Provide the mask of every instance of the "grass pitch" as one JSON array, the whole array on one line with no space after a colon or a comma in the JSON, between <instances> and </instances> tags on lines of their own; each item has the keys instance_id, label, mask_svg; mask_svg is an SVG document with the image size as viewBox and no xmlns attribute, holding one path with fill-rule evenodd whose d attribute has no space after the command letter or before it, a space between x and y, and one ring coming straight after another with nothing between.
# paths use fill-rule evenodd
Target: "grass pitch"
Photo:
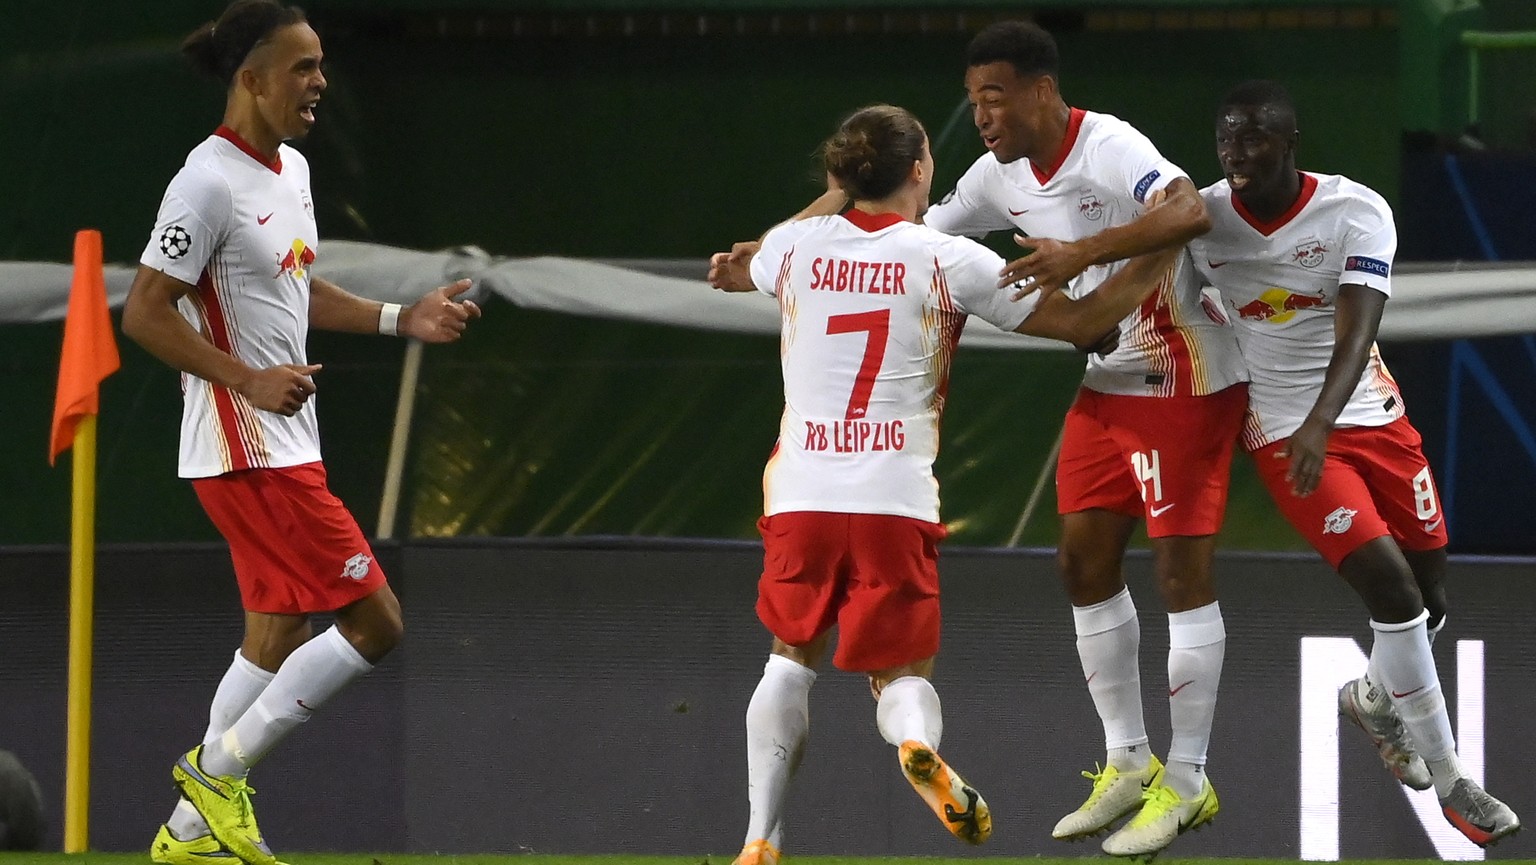
<instances>
[{"instance_id":1,"label":"grass pitch","mask_svg":"<svg viewBox=\"0 0 1536 865\"><path fill-rule=\"evenodd\" d=\"M735 854L672 856L449 855L391 854L295 854L282 854L280 861L292 865L729 865ZM1084 858L1000 858L836 857L786 857L784 865L974 865L979 862L989 865L1084 865ZM42 853L0 853L0 865L142 865L149 862L147 853L96 853L74 854ZM1159 860L1166 865L1296 865L1296 859L1182 859L1169 857ZM1349 860L1340 865L1441 865L1437 860ZM1107 857L1097 857L1100 863L1118 862Z\"/></svg>"}]
</instances>

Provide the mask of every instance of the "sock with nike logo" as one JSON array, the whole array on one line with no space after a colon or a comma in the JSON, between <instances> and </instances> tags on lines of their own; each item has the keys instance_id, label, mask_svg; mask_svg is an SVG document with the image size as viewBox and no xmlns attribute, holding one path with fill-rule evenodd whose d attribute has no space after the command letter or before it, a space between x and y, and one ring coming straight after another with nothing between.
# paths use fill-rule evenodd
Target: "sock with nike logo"
<instances>
[{"instance_id":1,"label":"sock with nike logo","mask_svg":"<svg viewBox=\"0 0 1536 865\"><path fill-rule=\"evenodd\" d=\"M1226 634L1218 602L1190 610L1168 614L1170 647L1168 656L1169 700L1172 736L1167 757L1165 783L1186 800L1197 797L1203 788L1204 773L1223 663Z\"/></svg>"},{"instance_id":2,"label":"sock with nike logo","mask_svg":"<svg viewBox=\"0 0 1536 865\"><path fill-rule=\"evenodd\" d=\"M1374 634L1372 664L1381 684L1389 693L1400 718L1419 754L1428 764L1438 795L1445 796L1461 773L1459 764L1455 757L1455 741L1430 647L1426 625L1429 613L1423 611L1409 622L1395 623L1370 622Z\"/></svg>"},{"instance_id":3,"label":"sock with nike logo","mask_svg":"<svg viewBox=\"0 0 1536 865\"><path fill-rule=\"evenodd\" d=\"M205 747L201 757L201 770L216 775L239 775L261 760L284 737L347 685L371 671L372 667L343 636L337 627L333 626L296 649L282 664L270 683L252 705L219 740Z\"/></svg>"},{"instance_id":4,"label":"sock with nike logo","mask_svg":"<svg viewBox=\"0 0 1536 865\"><path fill-rule=\"evenodd\" d=\"M1150 761L1149 749L1132 747L1146 744L1148 740L1144 721L1139 673L1139 619L1128 587L1111 598L1097 604L1073 608L1078 651L1086 683L1104 727L1108 763L1123 771L1144 769Z\"/></svg>"}]
</instances>

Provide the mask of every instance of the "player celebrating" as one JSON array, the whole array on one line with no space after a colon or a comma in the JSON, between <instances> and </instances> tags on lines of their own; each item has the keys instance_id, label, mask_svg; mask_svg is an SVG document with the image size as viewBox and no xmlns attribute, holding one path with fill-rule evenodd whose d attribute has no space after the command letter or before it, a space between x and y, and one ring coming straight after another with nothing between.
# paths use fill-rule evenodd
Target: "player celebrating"
<instances>
[{"instance_id":1,"label":"player celebrating","mask_svg":"<svg viewBox=\"0 0 1536 865\"><path fill-rule=\"evenodd\" d=\"M867 673L878 703L876 721L883 738L899 749L899 763L907 779L954 835L978 845L991 834L991 817L984 799L938 756L943 721L938 696L929 680L939 643L937 545L944 535L933 469L951 359L968 314L1007 330L1091 344L1157 288L1176 255L1171 250L1137 259L1084 299L1029 294L1016 304L995 284L1004 260L977 243L914 224L928 202L933 166L924 129L908 111L883 104L854 112L822 147L828 175L853 203L845 213L786 222L768 232L753 258L723 253L712 259L711 283L730 290L757 289L778 299L782 317L782 363L786 404L777 445L764 473L764 569L759 586L758 615L774 636L771 653L746 714L750 813L745 845L735 865L773 865L779 861L784 804L808 734L808 695L833 625L840 627L835 666Z\"/></svg>"},{"instance_id":2,"label":"player celebrating","mask_svg":"<svg viewBox=\"0 0 1536 865\"><path fill-rule=\"evenodd\" d=\"M399 605L355 520L327 488L317 434L313 377L322 367L308 362L305 345L308 328L403 335L430 342L453 342L480 311L472 302L453 299L469 288L468 280L434 290L408 308L359 299L313 273L320 254L306 159L282 142L306 135L325 87L320 42L300 10L269 0L236 0L217 20L189 35L182 48L198 69L219 79L228 87L223 125L192 151L167 190L124 310L124 333L182 373L184 399L179 466L230 547L245 612L245 636L214 696L206 737L174 765L173 776L184 797L152 843L151 859L174 865L229 862L231 855L251 865L274 864L251 809L247 770L347 684L365 674L395 646L403 633ZM311 640L309 613L335 611L336 625Z\"/></svg>"},{"instance_id":3,"label":"player celebrating","mask_svg":"<svg viewBox=\"0 0 1536 865\"><path fill-rule=\"evenodd\" d=\"M1061 514L1060 568L1073 610L1083 674L1104 727L1107 757L1084 804L1055 825L1053 836L1065 840L1095 835L1134 811L1137 817L1103 842L1104 851L1119 855L1155 854L1182 831L1212 819L1220 806L1204 771L1224 653L1225 631L1211 576L1216 535L1224 515L1231 454L1246 400L1246 379L1231 331L1207 316L1196 273L1183 261L1174 281L1119 324L1119 348L1089 360L1082 389L1067 416L1057 474L1058 508ZM1032 279L1045 290L1064 284L1077 297L1103 284L1129 256L1183 244L1208 228L1206 212L1190 179L1129 124L1110 116L1067 106L1058 89L1058 53L1052 36L1029 22L1002 22L983 29L969 45L966 87L982 139L989 151L966 172L951 195L928 211L925 223L949 234L975 234L1013 228L1034 252L1008 265L1003 280ZM1147 522L1158 585L1169 614L1168 691L1172 730L1166 771L1149 749L1141 699L1138 613L1123 579L1120 563L1137 519ZM1142 211L1147 196L1162 189L1168 194L1164 206Z\"/></svg>"},{"instance_id":4,"label":"player celebrating","mask_svg":"<svg viewBox=\"0 0 1536 865\"><path fill-rule=\"evenodd\" d=\"M1242 355L1252 375L1249 410L1241 439L1281 512L1359 594L1371 615L1374 639L1367 676L1341 688L1340 711L1372 736L1388 766L1409 786L1435 789L1447 819L1474 843L1485 847L1521 827L1514 812L1463 774L1429 645L1445 614L1446 527L1420 437L1404 414L1403 400L1373 341L1391 288L1390 273L1397 240L1392 214L1380 194L1345 177L1298 172L1295 159L1298 136L1294 106L1285 90L1273 82L1256 81L1237 86L1222 103L1216 122L1217 154L1225 179L1202 191L1215 227L1191 246L1197 265L1230 306Z\"/></svg>"}]
</instances>

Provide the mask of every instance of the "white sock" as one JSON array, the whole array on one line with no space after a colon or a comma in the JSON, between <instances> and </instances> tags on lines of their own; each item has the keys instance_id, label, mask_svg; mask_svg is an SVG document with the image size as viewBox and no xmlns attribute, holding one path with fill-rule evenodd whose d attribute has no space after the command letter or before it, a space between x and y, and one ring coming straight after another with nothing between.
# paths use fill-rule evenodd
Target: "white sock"
<instances>
[{"instance_id":1,"label":"white sock","mask_svg":"<svg viewBox=\"0 0 1536 865\"><path fill-rule=\"evenodd\" d=\"M1427 611L1422 613L1406 623L1383 623L1372 620L1370 624L1375 633L1372 654L1383 688L1389 692L1400 718L1419 753L1428 764L1438 795L1447 795L1453 782L1463 775L1455 753L1455 743L1446 706L1431 653L1426 629Z\"/></svg>"},{"instance_id":2,"label":"white sock","mask_svg":"<svg viewBox=\"0 0 1536 865\"><path fill-rule=\"evenodd\" d=\"M1168 659L1169 699L1172 735L1164 782L1187 800L1199 795L1203 788L1204 772L1223 662L1226 633L1218 602L1201 607L1168 615L1170 647Z\"/></svg>"},{"instance_id":3,"label":"white sock","mask_svg":"<svg viewBox=\"0 0 1536 865\"><path fill-rule=\"evenodd\" d=\"M1433 645L1439 632L1444 628L1448 618L1448 614L1444 614L1438 621L1430 622L1426 621L1427 631L1427 636L1430 644Z\"/></svg>"},{"instance_id":4,"label":"white sock","mask_svg":"<svg viewBox=\"0 0 1536 865\"><path fill-rule=\"evenodd\" d=\"M216 775L240 775L262 759L285 736L348 684L372 670L372 666L351 645L336 627L332 626L294 651L283 663L271 682L252 705L216 742L205 746L201 760L201 770Z\"/></svg>"},{"instance_id":5,"label":"white sock","mask_svg":"<svg viewBox=\"0 0 1536 865\"><path fill-rule=\"evenodd\" d=\"M803 755L809 728L808 696L817 675L815 671L783 656L770 655L746 712L746 732L748 776L749 822L745 844L764 839L776 849L782 849L782 820L790 783Z\"/></svg>"},{"instance_id":6,"label":"white sock","mask_svg":"<svg viewBox=\"0 0 1536 865\"><path fill-rule=\"evenodd\" d=\"M1373 650L1369 660L1366 674L1355 683L1357 702L1368 712L1380 715L1392 702L1386 688L1380 686L1381 676L1377 666L1376 654L1373 646ZM1442 616L1440 620L1432 624L1427 624L1427 636L1430 647L1434 645L1437 635L1446 623L1448 616Z\"/></svg>"},{"instance_id":7,"label":"white sock","mask_svg":"<svg viewBox=\"0 0 1536 865\"><path fill-rule=\"evenodd\" d=\"M1134 603L1127 587L1112 598L1097 604L1073 608L1078 653L1089 690L1104 728L1108 764L1122 770L1137 770L1147 767L1150 757L1146 744L1148 740L1143 716L1139 670L1139 621Z\"/></svg>"},{"instance_id":8,"label":"white sock","mask_svg":"<svg viewBox=\"0 0 1536 865\"><path fill-rule=\"evenodd\" d=\"M877 705L877 727L886 742L898 747L907 740L916 741L936 751L939 747L943 728L940 698L928 679L917 676L904 676L888 683L882 690Z\"/></svg>"},{"instance_id":9,"label":"white sock","mask_svg":"<svg viewBox=\"0 0 1536 865\"><path fill-rule=\"evenodd\" d=\"M205 745L219 739L256 700L275 675L246 660L238 649L231 664L218 686L210 708L210 720L202 741ZM166 824L174 837L184 841L210 834L207 823L191 803L182 797Z\"/></svg>"}]
</instances>

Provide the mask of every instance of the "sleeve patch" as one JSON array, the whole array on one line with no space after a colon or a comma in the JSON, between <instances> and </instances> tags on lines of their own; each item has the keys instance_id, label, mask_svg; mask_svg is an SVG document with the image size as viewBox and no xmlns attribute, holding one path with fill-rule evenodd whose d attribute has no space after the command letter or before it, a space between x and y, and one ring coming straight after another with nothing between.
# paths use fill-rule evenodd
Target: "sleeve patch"
<instances>
[{"instance_id":1,"label":"sleeve patch","mask_svg":"<svg viewBox=\"0 0 1536 865\"><path fill-rule=\"evenodd\" d=\"M1152 185L1159 179L1161 175L1160 171L1154 169L1142 178L1135 184L1134 191L1134 198L1139 203L1145 203L1145 198Z\"/></svg>"},{"instance_id":2,"label":"sleeve patch","mask_svg":"<svg viewBox=\"0 0 1536 865\"><path fill-rule=\"evenodd\" d=\"M1363 256L1350 256L1346 258L1345 271L1356 271L1373 274L1385 278L1390 276L1390 265L1386 262L1376 259Z\"/></svg>"}]
</instances>

